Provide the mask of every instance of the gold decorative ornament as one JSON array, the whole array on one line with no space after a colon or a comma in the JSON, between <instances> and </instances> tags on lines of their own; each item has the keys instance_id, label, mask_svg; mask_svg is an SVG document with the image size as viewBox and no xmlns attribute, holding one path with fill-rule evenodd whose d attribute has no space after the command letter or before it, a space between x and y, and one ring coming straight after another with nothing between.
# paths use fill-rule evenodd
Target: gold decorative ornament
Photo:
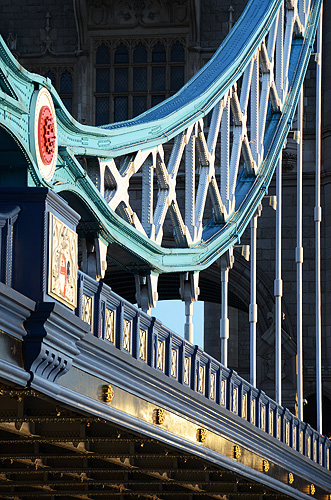
<instances>
[{"instance_id":1,"label":"gold decorative ornament","mask_svg":"<svg viewBox=\"0 0 331 500\"><path fill-rule=\"evenodd\" d=\"M263 472L268 472L270 468L270 464L268 460L263 460Z\"/></svg>"},{"instance_id":2,"label":"gold decorative ornament","mask_svg":"<svg viewBox=\"0 0 331 500\"><path fill-rule=\"evenodd\" d=\"M104 385L102 388L102 400L105 402L111 402L114 396L114 391L111 385Z\"/></svg>"},{"instance_id":3,"label":"gold decorative ornament","mask_svg":"<svg viewBox=\"0 0 331 500\"><path fill-rule=\"evenodd\" d=\"M237 459L239 459L241 456L241 450L240 446L236 445L235 445L233 449L234 458Z\"/></svg>"},{"instance_id":4,"label":"gold decorative ornament","mask_svg":"<svg viewBox=\"0 0 331 500\"><path fill-rule=\"evenodd\" d=\"M198 428L197 431L196 438L198 442L205 442L207 436L207 432L206 429L202 428Z\"/></svg>"},{"instance_id":5,"label":"gold decorative ornament","mask_svg":"<svg viewBox=\"0 0 331 500\"><path fill-rule=\"evenodd\" d=\"M310 488L310 494L313 495L315 494L316 489L313 483L312 485L311 483Z\"/></svg>"},{"instance_id":6,"label":"gold decorative ornament","mask_svg":"<svg viewBox=\"0 0 331 500\"><path fill-rule=\"evenodd\" d=\"M294 480L294 476L293 473L289 473L288 478L288 482L290 485L293 484Z\"/></svg>"},{"instance_id":7,"label":"gold decorative ornament","mask_svg":"<svg viewBox=\"0 0 331 500\"><path fill-rule=\"evenodd\" d=\"M153 423L158 425L162 425L164 422L165 418L165 414L163 409L154 409L153 412Z\"/></svg>"}]
</instances>

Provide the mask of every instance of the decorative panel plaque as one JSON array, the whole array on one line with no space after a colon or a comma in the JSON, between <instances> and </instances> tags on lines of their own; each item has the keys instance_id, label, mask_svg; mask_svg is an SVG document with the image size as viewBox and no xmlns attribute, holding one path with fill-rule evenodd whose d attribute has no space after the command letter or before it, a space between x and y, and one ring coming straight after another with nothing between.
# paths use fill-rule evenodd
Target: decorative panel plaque
<instances>
[{"instance_id":1,"label":"decorative panel plaque","mask_svg":"<svg viewBox=\"0 0 331 500\"><path fill-rule=\"evenodd\" d=\"M285 428L285 441L288 446L290 443L290 422L286 421Z\"/></svg>"},{"instance_id":2,"label":"decorative panel plaque","mask_svg":"<svg viewBox=\"0 0 331 500\"><path fill-rule=\"evenodd\" d=\"M104 336L105 340L107 340L112 343L114 343L115 337L115 310L113 310L106 308L105 315L105 331Z\"/></svg>"},{"instance_id":3,"label":"decorative panel plaque","mask_svg":"<svg viewBox=\"0 0 331 500\"><path fill-rule=\"evenodd\" d=\"M176 349L171 349L171 376L177 379L178 373L178 350Z\"/></svg>"},{"instance_id":4,"label":"decorative panel plaque","mask_svg":"<svg viewBox=\"0 0 331 500\"><path fill-rule=\"evenodd\" d=\"M281 416L279 415L277 415L277 437L280 441L281 439Z\"/></svg>"},{"instance_id":5,"label":"decorative panel plaque","mask_svg":"<svg viewBox=\"0 0 331 500\"><path fill-rule=\"evenodd\" d=\"M266 430L266 407L265 405L261 405L261 429Z\"/></svg>"},{"instance_id":6,"label":"decorative panel plaque","mask_svg":"<svg viewBox=\"0 0 331 500\"><path fill-rule=\"evenodd\" d=\"M293 428L293 432L292 441L293 449L297 450L297 428L295 425Z\"/></svg>"},{"instance_id":7,"label":"decorative panel plaque","mask_svg":"<svg viewBox=\"0 0 331 500\"><path fill-rule=\"evenodd\" d=\"M251 401L251 423L255 424L256 420L256 401L257 400L253 399Z\"/></svg>"},{"instance_id":8,"label":"decorative panel plaque","mask_svg":"<svg viewBox=\"0 0 331 500\"><path fill-rule=\"evenodd\" d=\"M189 357L185 357L184 362L184 382L186 385L190 385L190 376L191 360Z\"/></svg>"},{"instance_id":9,"label":"decorative panel plaque","mask_svg":"<svg viewBox=\"0 0 331 500\"><path fill-rule=\"evenodd\" d=\"M131 343L132 329L132 325L131 321L124 319L123 324L123 349L131 353Z\"/></svg>"},{"instance_id":10,"label":"decorative panel plaque","mask_svg":"<svg viewBox=\"0 0 331 500\"><path fill-rule=\"evenodd\" d=\"M215 400L216 392L216 373L212 372L211 371L210 378L210 399Z\"/></svg>"},{"instance_id":11,"label":"decorative panel plaque","mask_svg":"<svg viewBox=\"0 0 331 500\"><path fill-rule=\"evenodd\" d=\"M63 303L71 309L77 308L77 282L78 260L78 253L77 234L57 218L54 214L50 213L49 222L49 273L48 294Z\"/></svg>"},{"instance_id":12,"label":"decorative panel plaque","mask_svg":"<svg viewBox=\"0 0 331 500\"><path fill-rule=\"evenodd\" d=\"M242 399L242 418L247 419L247 393L244 393Z\"/></svg>"},{"instance_id":13,"label":"decorative panel plaque","mask_svg":"<svg viewBox=\"0 0 331 500\"><path fill-rule=\"evenodd\" d=\"M140 329L139 332L139 359L141 359L143 361L147 361L147 331L144 329Z\"/></svg>"},{"instance_id":14,"label":"decorative panel plaque","mask_svg":"<svg viewBox=\"0 0 331 500\"><path fill-rule=\"evenodd\" d=\"M308 457L311 458L311 436L308 436L307 441L307 445Z\"/></svg>"},{"instance_id":15,"label":"decorative panel plaque","mask_svg":"<svg viewBox=\"0 0 331 500\"><path fill-rule=\"evenodd\" d=\"M303 433L300 429L300 451L303 455Z\"/></svg>"},{"instance_id":16,"label":"decorative panel plaque","mask_svg":"<svg viewBox=\"0 0 331 500\"><path fill-rule=\"evenodd\" d=\"M269 434L272 435L273 435L274 431L274 414L271 408L269 411Z\"/></svg>"},{"instance_id":17,"label":"decorative panel plaque","mask_svg":"<svg viewBox=\"0 0 331 500\"><path fill-rule=\"evenodd\" d=\"M233 389L233 404L232 411L237 414L238 412L238 389L239 388L235 387Z\"/></svg>"},{"instance_id":18,"label":"decorative panel plaque","mask_svg":"<svg viewBox=\"0 0 331 500\"><path fill-rule=\"evenodd\" d=\"M327 460L326 458L327 466L328 470L330 470L330 448L328 448L327 451Z\"/></svg>"},{"instance_id":19,"label":"decorative panel plaque","mask_svg":"<svg viewBox=\"0 0 331 500\"><path fill-rule=\"evenodd\" d=\"M82 301L82 318L84 322L88 323L91 327L92 330L93 305L93 297L83 294Z\"/></svg>"},{"instance_id":20,"label":"decorative panel plaque","mask_svg":"<svg viewBox=\"0 0 331 500\"><path fill-rule=\"evenodd\" d=\"M205 378L205 366L201 366L200 364L199 369L199 375L198 388L198 392L204 394Z\"/></svg>"},{"instance_id":21,"label":"decorative panel plaque","mask_svg":"<svg viewBox=\"0 0 331 500\"><path fill-rule=\"evenodd\" d=\"M223 379L221 382L221 405L224 406L225 406L226 402L226 381Z\"/></svg>"},{"instance_id":22,"label":"decorative panel plaque","mask_svg":"<svg viewBox=\"0 0 331 500\"><path fill-rule=\"evenodd\" d=\"M165 345L165 342L163 341L158 340L157 343L157 367L159 370L164 371L165 349L164 350Z\"/></svg>"}]
</instances>

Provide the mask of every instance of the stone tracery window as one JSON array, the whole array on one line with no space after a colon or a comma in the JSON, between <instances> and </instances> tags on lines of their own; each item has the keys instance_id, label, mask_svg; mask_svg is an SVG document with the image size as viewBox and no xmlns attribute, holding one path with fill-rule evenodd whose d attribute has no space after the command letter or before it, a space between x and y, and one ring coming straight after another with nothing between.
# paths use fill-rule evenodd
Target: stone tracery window
<instances>
[{"instance_id":1,"label":"stone tracery window","mask_svg":"<svg viewBox=\"0 0 331 500\"><path fill-rule=\"evenodd\" d=\"M60 79L60 95L64 104L68 110L71 115L72 113L72 102L73 86L73 82L71 74L67 70L61 74Z\"/></svg>"},{"instance_id":2,"label":"stone tracery window","mask_svg":"<svg viewBox=\"0 0 331 500\"><path fill-rule=\"evenodd\" d=\"M56 87L56 76L53 72L49 70L44 76L49 79L54 87Z\"/></svg>"},{"instance_id":3,"label":"stone tracery window","mask_svg":"<svg viewBox=\"0 0 331 500\"><path fill-rule=\"evenodd\" d=\"M170 90L175 91L179 90L182 86L184 81L184 68L183 64L185 60L185 56L184 49L183 45L178 41L172 45L171 49L170 58Z\"/></svg>"},{"instance_id":4,"label":"stone tracery window","mask_svg":"<svg viewBox=\"0 0 331 500\"><path fill-rule=\"evenodd\" d=\"M128 114L129 70L129 55L128 48L122 43L116 47L114 57L114 121L116 122L125 120L128 118Z\"/></svg>"},{"instance_id":5,"label":"stone tracery window","mask_svg":"<svg viewBox=\"0 0 331 500\"><path fill-rule=\"evenodd\" d=\"M71 115L73 113L73 95L74 91L73 86L73 74L74 72L72 68L65 68L62 66L52 66L51 69L48 65L48 67L31 67L27 69L32 72L43 75L48 78L51 82L53 86L59 94L65 106Z\"/></svg>"},{"instance_id":6,"label":"stone tracery window","mask_svg":"<svg viewBox=\"0 0 331 500\"><path fill-rule=\"evenodd\" d=\"M135 117L151 107L157 104L177 91L185 83L185 51L183 41L157 40L143 40L133 41L123 40L114 42L103 42L97 47L95 55L95 124L99 125L126 120Z\"/></svg>"},{"instance_id":7,"label":"stone tracery window","mask_svg":"<svg viewBox=\"0 0 331 500\"><path fill-rule=\"evenodd\" d=\"M148 55L146 46L140 41L135 47L133 51L133 102L132 117L139 115L147 109L148 76Z\"/></svg>"},{"instance_id":8,"label":"stone tracery window","mask_svg":"<svg viewBox=\"0 0 331 500\"><path fill-rule=\"evenodd\" d=\"M110 82L110 53L108 48L104 43L98 47L96 54L96 86L95 88L97 96L96 96L95 101L96 125L109 122L109 104Z\"/></svg>"}]
</instances>

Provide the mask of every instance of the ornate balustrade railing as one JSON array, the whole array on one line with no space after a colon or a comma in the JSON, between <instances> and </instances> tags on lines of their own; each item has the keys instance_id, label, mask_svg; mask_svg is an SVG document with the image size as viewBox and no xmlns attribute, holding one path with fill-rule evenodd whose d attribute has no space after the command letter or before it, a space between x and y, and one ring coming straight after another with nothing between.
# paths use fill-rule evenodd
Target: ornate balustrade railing
<instances>
[{"instance_id":1,"label":"ornate balustrade railing","mask_svg":"<svg viewBox=\"0 0 331 500\"><path fill-rule=\"evenodd\" d=\"M326 469L331 470L330 458L331 442L328 438L319 434L308 424L301 421L287 409L278 405L262 391L254 387L232 370L228 369L197 346L193 345L163 325L155 318L148 315L112 291L110 287L101 282L97 282L79 271L79 285L77 314L90 325L92 334L158 371L219 405L249 422Z\"/></svg>"}]
</instances>

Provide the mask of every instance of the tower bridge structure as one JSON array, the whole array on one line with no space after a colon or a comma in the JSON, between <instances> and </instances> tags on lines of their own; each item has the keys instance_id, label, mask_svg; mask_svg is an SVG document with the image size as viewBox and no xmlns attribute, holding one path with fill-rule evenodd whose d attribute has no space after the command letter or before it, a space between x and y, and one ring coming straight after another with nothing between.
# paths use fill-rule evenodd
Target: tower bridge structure
<instances>
[{"instance_id":1,"label":"tower bridge structure","mask_svg":"<svg viewBox=\"0 0 331 500\"><path fill-rule=\"evenodd\" d=\"M322 202L328 215L328 169L321 171L322 139L327 145L328 127L322 128L322 0L250 0L233 26L235 10L231 3L225 27L230 31L212 57L197 71L197 53L206 54L203 10L198 1L169 4L72 2L78 44L75 52L56 52L57 32L49 11L40 32L43 52L19 52L19 39L13 29L0 43L0 426L0 499L108 498L193 499L331 498L329 399L330 395L328 301L320 298L328 293L328 230L321 240ZM67 62L76 56L82 76L88 65L88 36L95 53L93 105L96 126L86 124L87 92L82 78L77 84L81 101L77 103L71 73L64 67L58 83L54 72L44 76L24 68L16 57L32 70L39 62L45 70L54 67L57 57ZM159 296L173 297L175 292L186 303L184 339L152 316ZM209 303L204 351L194 343L192 308L199 298L220 304L218 313ZM133 29L136 41L103 41L99 33L112 24L116 18L127 38ZM168 11L171 43L167 49L157 31ZM185 58L190 50L192 77L184 84ZM315 100L314 138L310 129L311 99ZM181 22L188 45L177 35ZM306 266L302 254L305 240L309 259ZM14 15L8 2L3 18ZM237 306L237 328L230 325ZM283 287L295 301L283 299ZM288 263L291 244L294 264ZM302 408L308 398L310 414ZM150 29L152 43L143 30ZM312 214L306 215L312 198ZM282 243L287 256L282 261ZM116 120L108 124L111 112ZM216 316L218 329L211 325Z\"/></svg>"}]
</instances>

